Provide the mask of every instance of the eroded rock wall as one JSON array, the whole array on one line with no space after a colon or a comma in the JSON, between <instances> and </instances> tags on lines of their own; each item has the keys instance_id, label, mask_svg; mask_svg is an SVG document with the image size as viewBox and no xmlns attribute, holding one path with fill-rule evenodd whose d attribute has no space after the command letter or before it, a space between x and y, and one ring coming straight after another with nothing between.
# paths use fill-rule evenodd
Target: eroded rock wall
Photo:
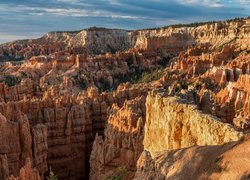
<instances>
[{"instance_id":1,"label":"eroded rock wall","mask_svg":"<svg viewBox=\"0 0 250 180\"><path fill-rule=\"evenodd\" d=\"M146 115L145 132L143 144L145 149L149 151L153 156L159 151L176 149L198 145L216 145L238 140L244 135L241 133L236 131L231 125L222 123L219 119L207 114L203 114L202 112L198 111L195 105L188 104L184 101L175 97L164 97L164 94L160 93L152 92L147 96L146 107Z\"/></svg>"},{"instance_id":2,"label":"eroded rock wall","mask_svg":"<svg viewBox=\"0 0 250 180\"><path fill-rule=\"evenodd\" d=\"M25 165L26 166L23 166L20 170L19 175L15 177L15 176L12 175L6 179L10 180L28 180L26 179L33 180L40 180L45 179L40 177L39 172L39 171L35 169L37 168L32 167L32 162L28 159Z\"/></svg>"},{"instance_id":3,"label":"eroded rock wall","mask_svg":"<svg viewBox=\"0 0 250 180\"><path fill-rule=\"evenodd\" d=\"M100 136L96 135L91 154L90 161L91 170L90 173L90 179L95 180L101 180L106 178L111 177L122 167L127 170L125 179L132 179L136 170L136 163L140 155L143 150L143 129L145 121L145 96L140 96L136 98L128 101L125 101L122 107L120 107L116 104L114 104L109 112L110 113L105 130L104 135L104 139Z\"/></svg>"},{"instance_id":4,"label":"eroded rock wall","mask_svg":"<svg viewBox=\"0 0 250 180\"><path fill-rule=\"evenodd\" d=\"M0 152L1 157L0 170L0 179L6 179L11 175L15 176L19 176L19 170L23 167L28 163L31 168L35 166L39 169L38 173L40 173L39 177L44 177L44 175L47 170L47 154L46 152L48 148L47 145L47 129L41 125L37 125L37 126L31 129L27 116L19 115L17 121L10 121L5 118L1 113L0 116L0 129L1 134L0 139L1 143ZM33 132L36 135L32 136Z\"/></svg>"},{"instance_id":5,"label":"eroded rock wall","mask_svg":"<svg viewBox=\"0 0 250 180\"><path fill-rule=\"evenodd\" d=\"M73 94L64 92L64 95L60 95L60 91L56 88L50 90L43 94L42 99L26 99L14 102L2 102L0 105L0 110L10 123L8 124L19 122L21 117L25 118L25 122L30 124L27 128L28 134L26 138L31 138L26 143L30 142L29 148L22 145L20 148L13 148L17 145L13 142L19 141L19 136L17 131L12 143L8 143L12 150L5 152L6 157L2 162L4 163L12 159L12 151L19 149L17 153L22 153L22 157L30 157L32 163L43 179L44 175L50 166L54 173L61 179L76 179L88 177L89 159L93 141L96 134L103 135L107 116L108 118L108 110L114 103L118 106L122 106L124 101L135 98L139 96L145 96L149 88L142 85L133 86L129 84L119 85L117 91L99 94L97 88L90 88L85 92ZM21 167L25 165L20 163L26 159L19 159L19 154L11 168L4 167L2 171L12 174L16 177ZM2 128L8 130L8 135L4 136L2 140L3 142L7 140L7 136L11 136L10 131L14 128L6 127ZM133 167L133 173L135 169L136 160L134 160ZM131 108L127 114L129 120L130 114ZM30 152L29 155L23 154L27 151ZM139 105L144 106L144 105L141 100ZM135 154L138 157L140 153ZM19 126L15 126L17 130ZM127 136L131 135L127 132ZM25 114L24 117L20 115ZM26 149L20 149L22 147ZM126 138L131 139L131 137Z\"/></svg>"}]
</instances>

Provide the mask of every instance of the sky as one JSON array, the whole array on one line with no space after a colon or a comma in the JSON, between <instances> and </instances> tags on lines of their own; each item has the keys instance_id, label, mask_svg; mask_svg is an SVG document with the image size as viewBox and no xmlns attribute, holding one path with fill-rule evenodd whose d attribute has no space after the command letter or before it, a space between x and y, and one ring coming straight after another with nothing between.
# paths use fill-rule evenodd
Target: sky
<instances>
[{"instance_id":1,"label":"sky","mask_svg":"<svg viewBox=\"0 0 250 180\"><path fill-rule=\"evenodd\" d=\"M215 20L223 20L238 17L243 17L250 16L250 0L0 0L0 44L6 42L21 39L35 38L40 37L47 32L54 31L78 30L93 26L110 28L135 29L147 28L165 26L171 24L197 22Z\"/></svg>"}]
</instances>

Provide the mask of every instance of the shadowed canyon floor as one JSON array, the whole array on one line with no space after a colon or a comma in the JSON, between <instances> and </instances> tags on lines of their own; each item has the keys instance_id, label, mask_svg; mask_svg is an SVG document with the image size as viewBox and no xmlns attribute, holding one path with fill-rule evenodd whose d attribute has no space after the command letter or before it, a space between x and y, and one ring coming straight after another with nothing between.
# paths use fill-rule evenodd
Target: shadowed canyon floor
<instances>
[{"instance_id":1,"label":"shadowed canyon floor","mask_svg":"<svg viewBox=\"0 0 250 180\"><path fill-rule=\"evenodd\" d=\"M49 33L38 39L11 42L0 46L0 179L16 180L21 179L40 180L47 178L50 168L58 178L74 180L83 179L99 180L119 178L126 179L250 179L250 147L249 143L250 117L250 19L242 19L184 27L168 27L157 29L131 31L99 28L92 28L76 32L55 32Z\"/></svg>"}]
</instances>

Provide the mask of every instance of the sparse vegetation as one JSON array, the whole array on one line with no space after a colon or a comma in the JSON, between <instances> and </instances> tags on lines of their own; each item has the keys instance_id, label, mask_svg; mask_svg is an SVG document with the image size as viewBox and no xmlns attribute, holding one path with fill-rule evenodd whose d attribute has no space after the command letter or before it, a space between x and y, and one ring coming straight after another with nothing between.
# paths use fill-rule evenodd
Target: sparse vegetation
<instances>
[{"instance_id":1,"label":"sparse vegetation","mask_svg":"<svg viewBox=\"0 0 250 180\"><path fill-rule=\"evenodd\" d=\"M84 80L81 76L80 73L78 73L75 75L71 77L79 84L80 88L84 90L85 88L86 90L87 86Z\"/></svg>"},{"instance_id":2,"label":"sparse vegetation","mask_svg":"<svg viewBox=\"0 0 250 180\"><path fill-rule=\"evenodd\" d=\"M213 23L223 22L223 21L209 21L205 22L197 22L186 24L175 24L162 27L151 28L145 29L140 29L143 30L153 30L164 29L172 27L173 28L189 27L196 27L204 25L215 24ZM238 18L229 19L224 21L224 22L232 22L237 21L241 21L245 19L250 18L250 17L245 18L241 17L236 17Z\"/></svg>"},{"instance_id":3,"label":"sparse vegetation","mask_svg":"<svg viewBox=\"0 0 250 180\"><path fill-rule=\"evenodd\" d=\"M163 57L163 58L159 60L158 64L165 68L165 66L166 68L168 64L171 58L172 57Z\"/></svg>"},{"instance_id":4,"label":"sparse vegetation","mask_svg":"<svg viewBox=\"0 0 250 180\"><path fill-rule=\"evenodd\" d=\"M99 80L100 84L101 82L102 87L99 88L99 92L108 91L114 90L113 89L113 87L109 85L111 84L107 81L108 80L103 77L102 76Z\"/></svg>"},{"instance_id":5,"label":"sparse vegetation","mask_svg":"<svg viewBox=\"0 0 250 180\"><path fill-rule=\"evenodd\" d=\"M207 89L214 90L216 90L218 87L218 85L213 79L209 78L202 78L198 80L202 83L199 85L204 85Z\"/></svg>"},{"instance_id":6,"label":"sparse vegetation","mask_svg":"<svg viewBox=\"0 0 250 180\"><path fill-rule=\"evenodd\" d=\"M109 52L113 53L112 54L116 53L117 50L108 44L107 47Z\"/></svg>"},{"instance_id":7,"label":"sparse vegetation","mask_svg":"<svg viewBox=\"0 0 250 180\"><path fill-rule=\"evenodd\" d=\"M231 39L223 43L217 47L215 49L216 53L217 52L223 51L222 50L224 46L233 42L238 38L236 36Z\"/></svg>"},{"instance_id":8,"label":"sparse vegetation","mask_svg":"<svg viewBox=\"0 0 250 180\"><path fill-rule=\"evenodd\" d=\"M165 72L163 68L154 70L140 70L139 68L135 68L135 70L134 72L123 75L120 75L114 78L119 81L111 86L110 85L104 77L100 79L101 87L98 87L98 84L97 86L99 90L99 93L101 93L105 91L108 92L115 90L119 84L128 82L132 84L143 83L148 83L159 79L163 76Z\"/></svg>"},{"instance_id":9,"label":"sparse vegetation","mask_svg":"<svg viewBox=\"0 0 250 180\"><path fill-rule=\"evenodd\" d=\"M164 69L155 69L157 70L150 71L146 71L140 74L135 75L131 77L131 81L130 82L134 84L139 83L148 83L152 81L160 79L164 74Z\"/></svg>"},{"instance_id":10,"label":"sparse vegetation","mask_svg":"<svg viewBox=\"0 0 250 180\"><path fill-rule=\"evenodd\" d=\"M26 72L21 71L20 73L22 78L27 78L28 76L26 73Z\"/></svg>"},{"instance_id":11,"label":"sparse vegetation","mask_svg":"<svg viewBox=\"0 0 250 180\"><path fill-rule=\"evenodd\" d=\"M85 30L92 31L102 31L115 30L122 30L120 29L116 28L118 29L114 28L109 28L111 29L103 27L99 27L93 26L94 27L90 27Z\"/></svg>"},{"instance_id":12,"label":"sparse vegetation","mask_svg":"<svg viewBox=\"0 0 250 180\"><path fill-rule=\"evenodd\" d=\"M131 66L132 65L134 60L133 61L133 56L130 56L124 60L127 62L128 66Z\"/></svg>"},{"instance_id":13,"label":"sparse vegetation","mask_svg":"<svg viewBox=\"0 0 250 180\"><path fill-rule=\"evenodd\" d=\"M106 177L105 180L122 180L126 174L127 173L127 169L124 167L119 167L118 169L118 173L117 174L110 177Z\"/></svg>"},{"instance_id":14,"label":"sparse vegetation","mask_svg":"<svg viewBox=\"0 0 250 180\"><path fill-rule=\"evenodd\" d=\"M13 75L8 75L4 76L4 78L3 83L4 81L6 85L7 84L9 87L14 86L20 83L21 79L20 78Z\"/></svg>"},{"instance_id":15,"label":"sparse vegetation","mask_svg":"<svg viewBox=\"0 0 250 180\"><path fill-rule=\"evenodd\" d=\"M50 166L50 170L49 175L47 178L47 180L58 180L57 176L55 175Z\"/></svg>"}]
</instances>

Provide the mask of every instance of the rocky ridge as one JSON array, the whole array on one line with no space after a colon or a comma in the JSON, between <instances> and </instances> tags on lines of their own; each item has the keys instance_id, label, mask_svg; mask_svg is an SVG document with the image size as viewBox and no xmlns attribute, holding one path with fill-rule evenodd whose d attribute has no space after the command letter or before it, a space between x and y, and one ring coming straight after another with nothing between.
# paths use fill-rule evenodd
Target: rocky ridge
<instances>
[{"instance_id":1,"label":"rocky ridge","mask_svg":"<svg viewBox=\"0 0 250 180\"><path fill-rule=\"evenodd\" d=\"M16 41L12 43L7 43L0 46L0 61L28 59L33 56L44 55L50 55L59 52L67 52L71 54L80 54L87 50L91 54L104 54L107 52L113 53L117 51L123 51L131 49L151 51L161 50L167 53L177 53L188 48L190 46L198 44L208 44L212 46L212 48L219 48L226 44L234 42L235 45L243 45L242 49L248 48L249 26L249 19L236 21L220 22L202 25L197 27L170 27L151 30L141 30L129 31L116 29L92 28L75 32L51 32L38 39L21 41Z\"/></svg>"},{"instance_id":2,"label":"rocky ridge","mask_svg":"<svg viewBox=\"0 0 250 180\"><path fill-rule=\"evenodd\" d=\"M245 156L249 153L249 138L235 142L228 143L224 145L208 146L195 146L182 149L175 150L169 151L164 151L156 155L153 159L148 151L144 151L138 161L137 171L134 180L147 179L145 180L153 179L159 180L162 179L170 179L168 180L177 179L219 179L223 180L230 179L249 179L249 164L250 166L249 158Z\"/></svg>"}]
</instances>

